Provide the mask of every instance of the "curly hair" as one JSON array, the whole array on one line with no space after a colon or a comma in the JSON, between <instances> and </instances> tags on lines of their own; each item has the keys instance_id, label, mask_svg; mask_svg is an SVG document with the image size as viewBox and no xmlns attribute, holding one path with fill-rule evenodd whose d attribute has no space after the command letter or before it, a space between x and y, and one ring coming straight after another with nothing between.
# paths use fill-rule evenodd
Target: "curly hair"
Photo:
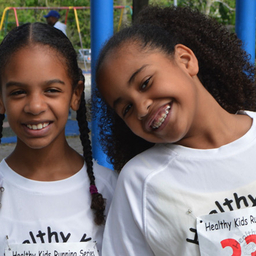
<instances>
[{"instance_id":1,"label":"curly hair","mask_svg":"<svg viewBox=\"0 0 256 256\"><path fill-rule=\"evenodd\" d=\"M208 91L224 109L231 113L235 113L240 109L252 110L256 109L256 104L254 79L255 67L249 62L250 58L242 48L242 42L235 34L230 32L215 20L201 13L197 10L193 10L189 8L175 7L167 7L163 8L155 6L149 6L143 10L137 17L133 26L124 29L113 36L105 45L102 50L98 60L96 72L96 83L105 59L115 50L127 43L137 44L143 50L152 50L157 49L166 54L166 56L172 58L176 44L182 44L190 48L198 59L199 67L198 77L203 85ZM148 148L154 145L140 138L139 138L131 132L122 119L100 98L99 100L102 104L101 119L104 120L101 129L101 144L117 170L120 170L124 164L134 156Z\"/></svg>"},{"instance_id":2,"label":"curly hair","mask_svg":"<svg viewBox=\"0 0 256 256\"><path fill-rule=\"evenodd\" d=\"M81 70L78 66L77 61L77 55L70 41L61 31L43 23L27 23L23 25L15 28L9 32L0 45L0 77L2 77L5 68L9 60L14 53L25 47L28 47L32 45L43 45L51 48L55 50L59 57L66 66L66 70L71 80L73 91L80 80L84 82L84 77ZM105 210L105 200L101 194L97 190L95 183L95 178L93 172L92 147L89 137L89 130L86 118L86 101L85 103L84 92L81 97L79 109L77 111L77 119L80 133L80 137L83 148L83 156L87 167L87 171L90 182L90 188L87 190L91 192L92 200L91 207L95 214L94 222L98 225L104 224L105 218L104 212ZM2 129L4 115L0 115L0 140L2 136ZM0 94L1 92L2 82L0 78Z\"/></svg>"}]
</instances>

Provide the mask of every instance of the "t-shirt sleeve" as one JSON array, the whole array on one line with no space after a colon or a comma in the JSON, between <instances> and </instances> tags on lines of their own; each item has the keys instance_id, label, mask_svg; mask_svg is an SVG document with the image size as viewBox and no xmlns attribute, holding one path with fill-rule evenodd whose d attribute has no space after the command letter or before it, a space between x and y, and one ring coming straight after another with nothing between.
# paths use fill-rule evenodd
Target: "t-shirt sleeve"
<instances>
[{"instance_id":1,"label":"t-shirt sleeve","mask_svg":"<svg viewBox=\"0 0 256 256\"><path fill-rule=\"evenodd\" d=\"M102 251L103 255L124 256L149 256L154 255L146 241L144 233L143 222L143 210L142 201L143 194L140 180L135 178L129 178L129 168L126 170L122 170L121 174L118 179L117 185L106 223L103 240L103 249ZM122 175L123 171L128 173L128 175Z\"/></svg>"},{"instance_id":2,"label":"t-shirt sleeve","mask_svg":"<svg viewBox=\"0 0 256 256\"><path fill-rule=\"evenodd\" d=\"M95 160L93 166L96 186L98 190L106 200L106 205L105 214L107 215L109 210L110 204L111 204L115 189L117 181L117 174L116 172L98 164Z\"/></svg>"}]
</instances>

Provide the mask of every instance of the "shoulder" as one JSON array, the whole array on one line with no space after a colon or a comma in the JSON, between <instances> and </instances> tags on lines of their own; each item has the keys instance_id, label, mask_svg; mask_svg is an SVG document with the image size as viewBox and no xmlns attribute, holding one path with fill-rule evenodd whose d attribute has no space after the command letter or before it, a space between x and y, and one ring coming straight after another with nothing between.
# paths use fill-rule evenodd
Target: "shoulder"
<instances>
[{"instance_id":1,"label":"shoulder","mask_svg":"<svg viewBox=\"0 0 256 256\"><path fill-rule=\"evenodd\" d=\"M0 162L0 187L1 187L3 180L4 171L6 168L6 163L4 159Z\"/></svg>"},{"instance_id":2,"label":"shoulder","mask_svg":"<svg viewBox=\"0 0 256 256\"><path fill-rule=\"evenodd\" d=\"M61 29L65 29L66 27L67 26L63 23L59 21L57 21L54 25L55 28Z\"/></svg>"},{"instance_id":3,"label":"shoulder","mask_svg":"<svg viewBox=\"0 0 256 256\"><path fill-rule=\"evenodd\" d=\"M58 21L53 25L56 26L67 26L65 24L59 21Z\"/></svg>"},{"instance_id":4,"label":"shoulder","mask_svg":"<svg viewBox=\"0 0 256 256\"><path fill-rule=\"evenodd\" d=\"M164 144L156 144L156 145L149 149L137 155L129 161L128 162L123 168L121 172L122 173L124 173L128 171L126 170L137 172L138 170L145 172L145 175L147 175L166 165L173 157L174 156L170 150L171 149L167 148Z\"/></svg>"},{"instance_id":5,"label":"shoulder","mask_svg":"<svg viewBox=\"0 0 256 256\"><path fill-rule=\"evenodd\" d=\"M4 174L8 168L6 162L4 158L0 163L0 181L4 175Z\"/></svg>"},{"instance_id":6,"label":"shoulder","mask_svg":"<svg viewBox=\"0 0 256 256\"><path fill-rule=\"evenodd\" d=\"M126 185L130 184L132 186L137 183L145 183L155 176L160 171L166 168L168 164L173 158L176 155L172 151L163 144L157 144L149 149L139 154L130 160L122 169L118 179L118 183L125 183Z\"/></svg>"},{"instance_id":7,"label":"shoulder","mask_svg":"<svg viewBox=\"0 0 256 256\"><path fill-rule=\"evenodd\" d=\"M250 111L238 111L238 114L244 114L249 116L254 119L256 119L256 112Z\"/></svg>"},{"instance_id":8,"label":"shoulder","mask_svg":"<svg viewBox=\"0 0 256 256\"><path fill-rule=\"evenodd\" d=\"M95 160L93 163L93 171L94 173L96 186L99 192L99 194L100 192L105 200L106 198L106 215L108 212L114 195L115 187L116 189L117 177L117 173L114 171L98 164Z\"/></svg>"},{"instance_id":9,"label":"shoulder","mask_svg":"<svg viewBox=\"0 0 256 256\"><path fill-rule=\"evenodd\" d=\"M162 171L165 171L168 165L173 157L172 151L163 144L157 144L151 148L139 154L133 158L124 166L119 175L112 205L111 207L113 216L111 217L113 221L120 220L120 222L125 221L126 215L132 216L142 227L142 212L145 205L147 198L151 196L150 187L154 186L156 176L161 175Z\"/></svg>"},{"instance_id":10,"label":"shoulder","mask_svg":"<svg viewBox=\"0 0 256 256\"><path fill-rule=\"evenodd\" d=\"M116 185L117 179L117 173L114 171L110 169L100 165L95 161L93 163L93 169L97 187L100 186L104 186L112 193L113 193Z\"/></svg>"},{"instance_id":11,"label":"shoulder","mask_svg":"<svg viewBox=\"0 0 256 256\"><path fill-rule=\"evenodd\" d=\"M241 110L236 113L239 115L245 115L249 116L252 120L252 122L251 127L249 131L253 131L252 130L254 131L252 135L251 133L252 137L255 133L256 125L256 112L250 111L246 111L248 110L244 111Z\"/></svg>"}]
</instances>

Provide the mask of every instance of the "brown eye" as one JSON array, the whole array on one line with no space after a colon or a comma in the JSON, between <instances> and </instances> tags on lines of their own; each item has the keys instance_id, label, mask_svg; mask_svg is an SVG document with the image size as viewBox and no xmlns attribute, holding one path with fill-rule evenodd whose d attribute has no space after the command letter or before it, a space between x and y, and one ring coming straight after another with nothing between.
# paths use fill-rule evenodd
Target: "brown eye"
<instances>
[{"instance_id":1,"label":"brown eye","mask_svg":"<svg viewBox=\"0 0 256 256\"><path fill-rule=\"evenodd\" d=\"M25 91L21 90L17 90L12 92L9 94L12 96L17 96L25 93Z\"/></svg>"},{"instance_id":2,"label":"brown eye","mask_svg":"<svg viewBox=\"0 0 256 256\"><path fill-rule=\"evenodd\" d=\"M141 88L139 89L144 90L147 88L147 87L151 78L152 77L149 78L145 81L144 82L141 86Z\"/></svg>"},{"instance_id":3,"label":"brown eye","mask_svg":"<svg viewBox=\"0 0 256 256\"><path fill-rule=\"evenodd\" d=\"M56 93L60 92L60 90L55 88L49 88L45 90L47 93Z\"/></svg>"},{"instance_id":4,"label":"brown eye","mask_svg":"<svg viewBox=\"0 0 256 256\"><path fill-rule=\"evenodd\" d=\"M124 109L123 116L124 118L125 116L128 112L132 106L132 104L130 104Z\"/></svg>"}]
</instances>

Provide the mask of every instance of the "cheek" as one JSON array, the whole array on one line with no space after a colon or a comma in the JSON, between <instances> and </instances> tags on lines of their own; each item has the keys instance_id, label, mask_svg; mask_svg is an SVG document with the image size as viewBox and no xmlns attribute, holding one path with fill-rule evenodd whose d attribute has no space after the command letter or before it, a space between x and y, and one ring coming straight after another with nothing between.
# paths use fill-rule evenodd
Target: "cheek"
<instances>
[{"instance_id":1,"label":"cheek","mask_svg":"<svg viewBox=\"0 0 256 256\"><path fill-rule=\"evenodd\" d=\"M132 120L127 120L129 121L125 121L125 123L130 129L134 134L137 126L136 123L136 122Z\"/></svg>"},{"instance_id":2,"label":"cheek","mask_svg":"<svg viewBox=\"0 0 256 256\"><path fill-rule=\"evenodd\" d=\"M14 107L14 104L9 104L5 105L6 114L8 117L8 121L10 118L10 120L20 116L21 111L19 110L21 109L19 105L20 104L16 104Z\"/></svg>"},{"instance_id":3,"label":"cheek","mask_svg":"<svg viewBox=\"0 0 256 256\"><path fill-rule=\"evenodd\" d=\"M64 102L64 100L61 104L61 102L57 102L52 104L49 104L48 107L47 111L50 112L51 112L55 115L59 115L57 116L66 118L68 115L70 107L70 105L68 101Z\"/></svg>"},{"instance_id":4,"label":"cheek","mask_svg":"<svg viewBox=\"0 0 256 256\"><path fill-rule=\"evenodd\" d=\"M134 134L138 136L143 138L143 135L145 135L145 133L142 128L140 123L138 119L138 121L133 119L134 120L130 120L127 122L125 122L126 124Z\"/></svg>"},{"instance_id":5,"label":"cheek","mask_svg":"<svg viewBox=\"0 0 256 256\"><path fill-rule=\"evenodd\" d=\"M111 104L109 103L113 100L112 99L111 93L113 90L109 88L108 89L106 85L99 85L98 88L100 95L105 102L109 105Z\"/></svg>"}]
</instances>

